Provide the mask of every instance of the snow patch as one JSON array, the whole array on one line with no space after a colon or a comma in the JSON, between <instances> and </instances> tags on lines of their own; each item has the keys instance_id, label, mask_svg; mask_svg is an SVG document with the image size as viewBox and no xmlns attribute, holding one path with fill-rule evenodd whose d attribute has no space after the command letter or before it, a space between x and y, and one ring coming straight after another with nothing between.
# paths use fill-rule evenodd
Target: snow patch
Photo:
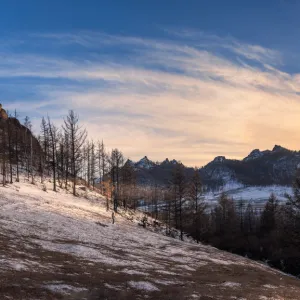
<instances>
[{"instance_id":1,"label":"snow patch","mask_svg":"<svg viewBox=\"0 0 300 300\"><path fill-rule=\"evenodd\" d=\"M164 280L158 279L153 281L157 284L166 285L166 286L169 285L174 285L178 283L177 281L169 280Z\"/></svg>"},{"instance_id":2,"label":"snow patch","mask_svg":"<svg viewBox=\"0 0 300 300\"><path fill-rule=\"evenodd\" d=\"M82 288L76 287L70 285L58 283L54 283L52 284L48 284L44 286L47 289L55 293L58 293L64 295L68 295L73 293L77 293L88 290L86 288Z\"/></svg>"},{"instance_id":3,"label":"snow patch","mask_svg":"<svg viewBox=\"0 0 300 300\"><path fill-rule=\"evenodd\" d=\"M269 284L266 284L262 286L269 289L276 289L277 287L273 285Z\"/></svg>"},{"instance_id":4,"label":"snow patch","mask_svg":"<svg viewBox=\"0 0 300 300\"><path fill-rule=\"evenodd\" d=\"M240 283L232 282L224 282L222 285L222 286L226 287L237 288L235 287L239 287L242 285Z\"/></svg>"},{"instance_id":5,"label":"snow patch","mask_svg":"<svg viewBox=\"0 0 300 300\"><path fill-rule=\"evenodd\" d=\"M125 273L131 275L143 275L148 276L149 274L144 272L131 269L125 269L120 272Z\"/></svg>"},{"instance_id":6,"label":"snow patch","mask_svg":"<svg viewBox=\"0 0 300 300\"><path fill-rule=\"evenodd\" d=\"M110 289L116 290L120 290L123 288L120 286L114 286L107 283L103 284L106 285L104 286Z\"/></svg>"},{"instance_id":7,"label":"snow patch","mask_svg":"<svg viewBox=\"0 0 300 300\"><path fill-rule=\"evenodd\" d=\"M128 283L131 287L139 290L152 291L159 291L159 290L156 286L149 282L145 281L129 281Z\"/></svg>"}]
</instances>

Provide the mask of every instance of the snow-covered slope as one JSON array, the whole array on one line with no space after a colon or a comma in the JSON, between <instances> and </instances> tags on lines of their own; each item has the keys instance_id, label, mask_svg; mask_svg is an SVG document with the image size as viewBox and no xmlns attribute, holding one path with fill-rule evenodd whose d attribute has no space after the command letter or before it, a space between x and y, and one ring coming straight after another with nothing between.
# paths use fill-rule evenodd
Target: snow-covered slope
<instances>
[{"instance_id":1,"label":"snow-covered slope","mask_svg":"<svg viewBox=\"0 0 300 300\"><path fill-rule=\"evenodd\" d=\"M0 291L1 299L297 299L300 292L300 281L258 263L205 246L189 242L184 242L164 236L159 228L144 228L138 225L142 213L122 212L116 216L116 224L111 224L111 212L105 210L105 199L95 192L79 190L81 197L74 197L62 190L56 193L49 190L50 182L46 192L42 190L42 186L22 182L5 187L0 187L0 270Z\"/></svg>"},{"instance_id":2,"label":"snow-covered slope","mask_svg":"<svg viewBox=\"0 0 300 300\"><path fill-rule=\"evenodd\" d=\"M279 201L283 202L287 200L286 194L292 194L292 187L286 186L275 185L265 186L244 186L236 184L237 185L231 184L233 185L227 185L215 191L211 191L204 194L205 201L209 204L212 205L216 204L220 196L223 191L230 197L234 200L238 201L242 200L246 202L251 202L255 206L260 208L264 206L267 201L272 193L276 196Z\"/></svg>"}]
</instances>

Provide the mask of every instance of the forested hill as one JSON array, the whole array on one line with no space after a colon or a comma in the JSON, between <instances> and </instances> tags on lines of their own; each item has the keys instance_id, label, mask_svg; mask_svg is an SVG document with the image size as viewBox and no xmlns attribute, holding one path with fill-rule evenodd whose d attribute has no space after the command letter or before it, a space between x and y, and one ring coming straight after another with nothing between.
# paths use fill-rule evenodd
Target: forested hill
<instances>
[{"instance_id":1,"label":"forested hill","mask_svg":"<svg viewBox=\"0 0 300 300\"><path fill-rule=\"evenodd\" d=\"M201 169L201 173L205 181L210 185L223 185L230 181L233 181L248 185L268 185L272 184L291 185L294 179L296 171L300 163L300 155L299 151L292 151L280 146L276 145L272 150L261 151L257 149L253 150L247 157L242 160L235 160L218 157Z\"/></svg>"},{"instance_id":2,"label":"forested hill","mask_svg":"<svg viewBox=\"0 0 300 300\"><path fill-rule=\"evenodd\" d=\"M288 185L292 184L298 165L300 165L300 155L299 151L293 151L277 145L271 150L261 151L257 149L253 150L248 156L241 160L228 159L224 156L219 156L203 167L199 169L203 183L212 188L222 186L231 183L239 183L247 185L269 185L273 184ZM128 161L126 162L134 166L137 172L137 176L140 183L146 183L167 184L171 181L172 171L178 162L174 160L167 159L160 163L152 161L145 157L137 162ZM185 167L186 176L190 176L193 172L193 168Z\"/></svg>"}]
</instances>

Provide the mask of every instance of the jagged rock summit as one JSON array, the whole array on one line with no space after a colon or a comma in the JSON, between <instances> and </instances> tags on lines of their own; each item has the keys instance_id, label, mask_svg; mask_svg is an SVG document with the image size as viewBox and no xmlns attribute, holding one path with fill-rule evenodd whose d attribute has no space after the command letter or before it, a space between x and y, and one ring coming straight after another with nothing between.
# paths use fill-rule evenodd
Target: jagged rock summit
<instances>
[{"instance_id":1,"label":"jagged rock summit","mask_svg":"<svg viewBox=\"0 0 300 300\"><path fill-rule=\"evenodd\" d=\"M283 147L279 145L275 145L272 150L272 152L281 151L290 151L288 149Z\"/></svg>"},{"instance_id":2,"label":"jagged rock summit","mask_svg":"<svg viewBox=\"0 0 300 300\"><path fill-rule=\"evenodd\" d=\"M145 156L145 157L141 159L141 160L136 163L135 162L135 166L139 168L150 169L154 167L155 165L155 163L153 161L149 160L147 156Z\"/></svg>"},{"instance_id":3,"label":"jagged rock summit","mask_svg":"<svg viewBox=\"0 0 300 300\"><path fill-rule=\"evenodd\" d=\"M251 151L249 155L242 160L247 161L248 161L259 158L266 154L272 152L269 150L260 151L259 149L253 149L255 150Z\"/></svg>"},{"instance_id":4,"label":"jagged rock summit","mask_svg":"<svg viewBox=\"0 0 300 300\"><path fill-rule=\"evenodd\" d=\"M262 157L267 154L271 154L275 152L286 152L290 151L288 149L283 147L279 145L275 145L272 150L267 150L261 151L258 149L254 149L248 156L243 159L243 161L247 161L257 159Z\"/></svg>"},{"instance_id":5,"label":"jagged rock summit","mask_svg":"<svg viewBox=\"0 0 300 300\"><path fill-rule=\"evenodd\" d=\"M2 108L2 104L0 102L0 120L7 120L8 118L8 116L5 109Z\"/></svg>"},{"instance_id":6,"label":"jagged rock summit","mask_svg":"<svg viewBox=\"0 0 300 300\"><path fill-rule=\"evenodd\" d=\"M226 159L226 157L224 156L218 156L214 158L213 162L221 163L225 161Z\"/></svg>"}]
</instances>

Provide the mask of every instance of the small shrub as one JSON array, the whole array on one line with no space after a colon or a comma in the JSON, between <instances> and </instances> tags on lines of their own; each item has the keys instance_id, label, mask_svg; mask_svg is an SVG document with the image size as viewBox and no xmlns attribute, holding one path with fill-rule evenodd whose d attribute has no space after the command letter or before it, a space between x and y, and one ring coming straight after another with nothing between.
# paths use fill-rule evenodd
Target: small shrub
<instances>
[{"instance_id":1,"label":"small shrub","mask_svg":"<svg viewBox=\"0 0 300 300\"><path fill-rule=\"evenodd\" d=\"M44 192L47 192L47 188L45 184L43 184L42 189Z\"/></svg>"}]
</instances>

